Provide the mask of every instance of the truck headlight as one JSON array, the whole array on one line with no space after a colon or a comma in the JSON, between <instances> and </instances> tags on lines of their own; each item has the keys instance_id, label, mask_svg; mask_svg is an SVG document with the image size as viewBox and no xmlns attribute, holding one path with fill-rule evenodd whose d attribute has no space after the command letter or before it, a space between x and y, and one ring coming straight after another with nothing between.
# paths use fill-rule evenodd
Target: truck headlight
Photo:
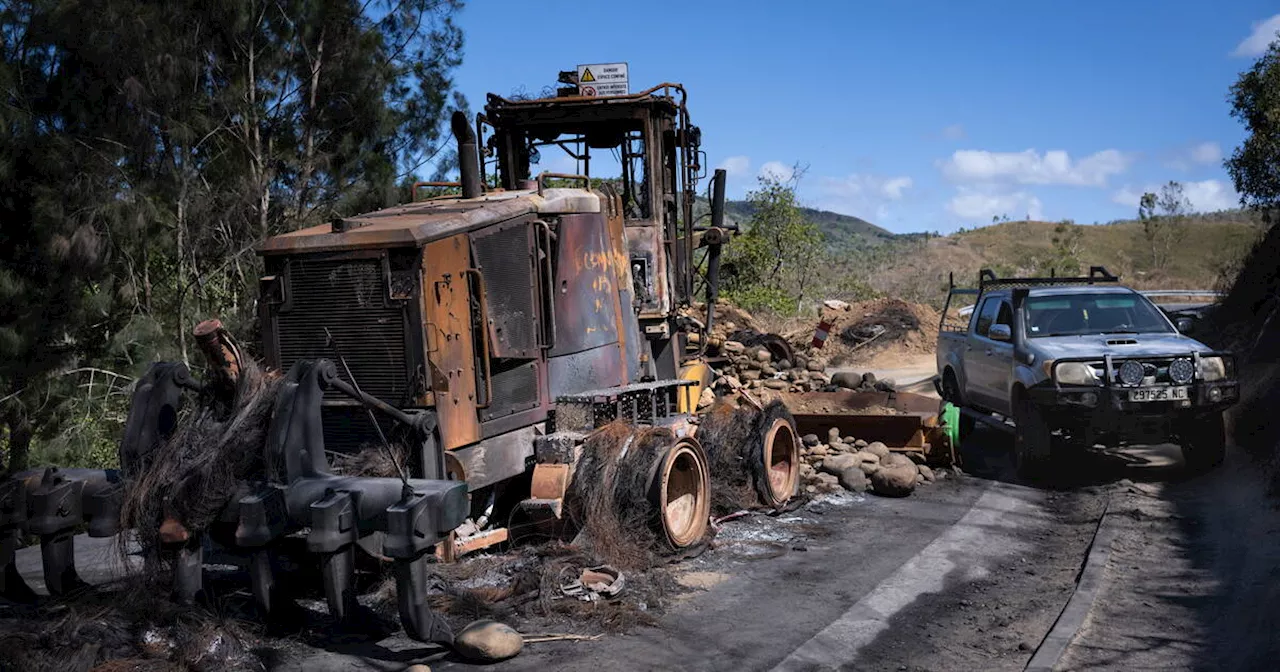
<instances>
[{"instance_id":1,"label":"truck headlight","mask_svg":"<svg viewBox=\"0 0 1280 672\"><path fill-rule=\"evenodd\" d=\"M1205 382L1213 382L1223 380L1228 377L1227 364L1225 358L1218 356L1202 357L1199 359L1201 379Z\"/></svg>"},{"instance_id":2,"label":"truck headlight","mask_svg":"<svg viewBox=\"0 0 1280 672\"><path fill-rule=\"evenodd\" d=\"M1072 385L1097 385L1099 380L1093 368L1084 362L1064 362L1057 364L1054 368L1054 378L1059 384Z\"/></svg>"}]
</instances>

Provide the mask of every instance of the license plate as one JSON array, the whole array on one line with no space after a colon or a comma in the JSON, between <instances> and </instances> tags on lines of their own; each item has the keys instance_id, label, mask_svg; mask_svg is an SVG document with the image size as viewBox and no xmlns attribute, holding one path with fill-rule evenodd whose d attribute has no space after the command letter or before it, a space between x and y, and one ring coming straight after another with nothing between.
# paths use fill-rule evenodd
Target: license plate
<instances>
[{"instance_id":1,"label":"license plate","mask_svg":"<svg viewBox=\"0 0 1280 672\"><path fill-rule=\"evenodd\" d=\"M1129 391L1129 401L1134 402L1146 402L1187 400L1189 397L1189 387L1162 387L1160 388L1142 388Z\"/></svg>"}]
</instances>

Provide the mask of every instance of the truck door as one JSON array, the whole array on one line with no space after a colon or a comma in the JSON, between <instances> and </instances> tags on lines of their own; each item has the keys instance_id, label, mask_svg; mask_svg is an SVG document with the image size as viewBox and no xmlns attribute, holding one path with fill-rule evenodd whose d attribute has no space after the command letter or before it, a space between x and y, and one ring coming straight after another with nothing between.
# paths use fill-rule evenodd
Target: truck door
<instances>
[{"instance_id":1,"label":"truck door","mask_svg":"<svg viewBox=\"0 0 1280 672\"><path fill-rule=\"evenodd\" d=\"M1013 343L993 340L989 336L991 327L1000 324L1013 328L1013 311L1009 300L999 297L988 297L981 306L979 315L967 341L964 363L967 396L979 405L997 412L1005 413L1009 411L1008 397L1013 358Z\"/></svg>"}]
</instances>

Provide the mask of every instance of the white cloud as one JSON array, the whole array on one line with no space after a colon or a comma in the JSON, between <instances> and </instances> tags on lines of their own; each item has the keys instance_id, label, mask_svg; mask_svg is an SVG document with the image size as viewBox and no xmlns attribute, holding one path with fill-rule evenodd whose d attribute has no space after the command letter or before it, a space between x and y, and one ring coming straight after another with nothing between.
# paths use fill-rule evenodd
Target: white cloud
<instances>
[{"instance_id":1,"label":"white cloud","mask_svg":"<svg viewBox=\"0 0 1280 672\"><path fill-rule=\"evenodd\" d=\"M901 200L905 192L913 186L913 179L906 176L886 177L869 174L854 173L843 177L823 177L818 182L817 190L820 196L814 206L827 210L867 218L884 219L889 215L888 203Z\"/></svg>"},{"instance_id":2,"label":"white cloud","mask_svg":"<svg viewBox=\"0 0 1280 672\"><path fill-rule=\"evenodd\" d=\"M1027 184L1089 186L1105 186L1108 178L1124 172L1133 159L1116 149L1107 149L1074 161L1065 150L1051 150L1041 154L1032 148L1021 152L994 152L982 150L958 150L948 159L939 163L942 172L948 179L958 183L988 183L1007 182Z\"/></svg>"},{"instance_id":3,"label":"white cloud","mask_svg":"<svg viewBox=\"0 0 1280 672\"><path fill-rule=\"evenodd\" d=\"M963 140L966 136L966 132L964 126L958 123L944 127L942 131L943 138L949 140Z\"/></svg>"},{"instance_id":4,"label":"white cloud","mask_svg":"<svg viewBox=\"0 0 1280 672\"><path fill-rule=\"evenodd\" d=\"M880 189L885 196L893 200L901 199L903 190L910 188L913 184L912 178L903 176L887 179L880 185Z\"/></svg>"},{"instance_id":5,"label":"white cloud","mask_svg":"<svg viewBox=\"0 0 1280 672\"><path fill-rule=\"evenodd\" d=\"M793 175L793 169L792 167L777 161L769 161L762 165L758 174L762 177L770 177L784 182L790 180Z\"/></svg>"},{"instance_id":6,"label":"white cloud","mask_svg":"<svg viewBox=\"0 0 1280 672\"><path fill-rule=\"evenodd\" d=\"M1036 196L1026 191L1005 192L961 186L946 206L948 211L960 218L985 222L996 216L1007 216L1011 219L1017 220L1027 217L1033 220L1043 220L1044 216L1042 203Z\"/></svg>"},{"instance_id":7,"label":"white cloud","mask_svg":"<svg viewBox=\"0 0 1280 672\"><path fill-rule=\"evenodd\" d=\"M1223 155L1220 145L1215 142L1210 141L1197 144L1183 150L1178 150L1176 154L1164 162L1165 167L1176 170L1185 171L1196 165L1215 165L1221 161Z\"/></svg>"},{"instance_id":8,"label":"white cloud","mask_svg":"<svg viewBox=\"0 0 1280 672\"><path fill-rule=\"evenodd\" d=\"M1239 207L1239 196L1230 184L1214 179L1182 183L1183 193L1195 212L1212 212ZM1148 185L1141 188L1127 186L1113 193L1111 200L1115 203L1133 208L1136 214L1143 193L1159 193L1160 185Z\"/></svg>"},{"instance_id":9,"label":"white cloud","mask_svg":"<svg viewBox=\"0 0 1280 672\"><path fill-rule=\"evenodd\" d=\"M1222 152L1220 146L1215 142L1205 142L1197 145L1191 149L1189 155L1192 161L1196 163L1208 165L1214 164L1220 161L1222 157Z\"/></svg>"},{"instance_id":10,"label":"white cloud","mask_svg":"<svg viewBox=\"0 0 1280 672\"><path fill-rule=\"evenodd\" d=\"M747 174L750 167L749 157L745 156L732 156L727 158L718 165L717 168L724 169L729 177L739 177Z\"/></svg>"},{"instance_id":11,"label":"white cloud","mask_svg":"<svg viewBox=\"0 0 1280 672\"><path fill-rule=\"evenodd\" d=\"M1271 42L1275 40L1280 29L1280 13L1267 19L1253 22L1251 34L1238 44L1230 55L1239 57L1256 57L1265 53Z\"/></svg>"}]
</instances>

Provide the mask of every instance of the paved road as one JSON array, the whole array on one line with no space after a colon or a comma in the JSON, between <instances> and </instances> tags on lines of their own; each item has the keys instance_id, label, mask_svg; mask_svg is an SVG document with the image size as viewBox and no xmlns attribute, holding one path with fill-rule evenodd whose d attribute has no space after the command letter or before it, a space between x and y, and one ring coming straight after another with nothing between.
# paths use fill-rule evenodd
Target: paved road
<instances>
[{"instance_id":1,"label":"paved road","mask_svg":"<svg viewBox=\"0 0 1280 672\"><path fill-rule=\"evenodd\" d=\"M901 670L1022 670L1069 600L1106 504L1110 502L1107 524L1120 526L1101 588L1083 628L1072 640L1058 669L1258 669L1272 666L1280 647L1272 633L1280 622L1280 590L1270 578L1280 561L1280 514L1265 502L1264 484L1249 464L1233 455L1225 469L1206 477L1188 479L1175 446L1141 447L1088 454L1048 483L1030 487L1011 482L1006 438L981 431L965 450L970 476L924 486L906 500L854 495L818 502L777 518L755 517L729 523L721 534L720 547L680 566L676 577L696 590L676 595L654 625L592 642L530 644L518 658L492 667L499 670L779 670L878 669ZM410 663L427 662L436 670L469 670L469 666L395 636L376 642L353 638L267 643L280 648L269 668L283 670L400 670ZM105 578L114 550L101 540L82 541L80 563L90 581ZM27 577L38 578L38 554L27 548L18 557ZM756 553L762 543L780 549L767 558Z\"/></svg>"}]
</instances>

